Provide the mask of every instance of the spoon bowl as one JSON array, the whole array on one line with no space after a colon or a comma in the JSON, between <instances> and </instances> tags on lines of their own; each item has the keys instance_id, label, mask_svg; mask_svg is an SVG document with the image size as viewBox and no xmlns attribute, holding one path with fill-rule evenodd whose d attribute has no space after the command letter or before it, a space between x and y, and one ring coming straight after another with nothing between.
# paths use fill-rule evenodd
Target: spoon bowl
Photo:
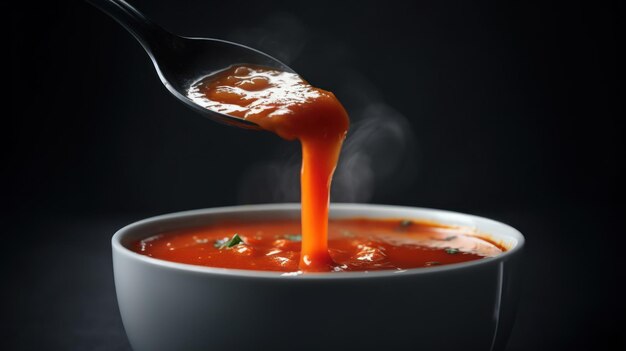
<instances>
[{"instance_id":1,"label":"spoon bowl","mask_svg":"<svg viewBox=\"0 0 626 351\"><path fill-rule=\"evenodd\" d=\"M238 117L232 116L207 109L197 104L187 96L188 89L200 79L236 64L250 64L268 67L288 72L295 73L292 69L275 58L258 50L239 44L223 40L207 38L194 38L177 36L155 24L136 9L123 0L87 0L93 5L109 15L130 32L143 47L151 59L163 84L173 96L190 108L208 118L219 123L249 129L261 129L257 124Z\"/></svg>"}]
</instances>

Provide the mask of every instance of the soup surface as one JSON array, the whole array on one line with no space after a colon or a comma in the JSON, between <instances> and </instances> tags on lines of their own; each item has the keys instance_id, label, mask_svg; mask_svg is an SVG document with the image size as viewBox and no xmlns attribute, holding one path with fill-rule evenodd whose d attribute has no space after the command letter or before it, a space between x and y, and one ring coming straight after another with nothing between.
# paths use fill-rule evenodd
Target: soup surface
<instances>
[{"instance_id":1,"label":"soup surface","mask_svg":"<svg viewBox=\"0 0 626 351\"><path fill-rule=\"evenodd\" d=\"M353 271L400 270L411 268L437 266L474 260L495 256L503 252L503 247L477 236L470 228L447 226L426 222L392 219L343 219L330 221L328 239L330 256L333 261L331 272ZM275 220L273 221L223 222L207 226L158 234L132 244L132 250L143 255L174 262L214 267L290 272L300 271L301 247L300 220Z\"/></svg>"},{"instance_id":2,"label":"soup surface","mask_svg":"<svg viewBox=\"0 0 626 351\"><path fill-rule=\"evenodd\" d=\"M198 104L212 110L226 114L243 118L256 123L264 129L271 131L288 140L298 139L302 145L301 196L302 207L301 224L302 242L295 245L301 245L300 268L306 271L329 271L336 267L328 250L328 215L331 181L338 159L341 147L349 126L348 116L344 108L331 92L313 87L296 74L255 66L239 66L234 66L198 81L189 89L188 96Z\"/></svg>"}]
</instances>

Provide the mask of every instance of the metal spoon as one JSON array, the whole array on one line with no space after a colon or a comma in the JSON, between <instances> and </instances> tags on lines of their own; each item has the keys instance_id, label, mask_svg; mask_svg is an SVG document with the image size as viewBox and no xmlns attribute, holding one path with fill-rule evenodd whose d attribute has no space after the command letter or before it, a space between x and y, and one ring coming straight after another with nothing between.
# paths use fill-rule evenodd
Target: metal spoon
<instances>
[{"instance_id":1,"label":"metal spoon","mask_svg":"<svg viewBox=\"0 0 626 351\"><path fill-rule=\"evenodd\" d=\"M258 125L241 118L224 114L207 109L195 103L186 96L191 85L199 79L235 64L249 64L260 65L285 71L295 73L293 70L278 60L262 52L243 45L218 39L181 37L170 33L161 27L153 23L137 10L123 0L86 0L90 3L112 17L135 37L146 51L151 59L162 82L172 95L189 107L214 121L229 125L250 129L259 129Z\"/></svg>"}]
</instances>

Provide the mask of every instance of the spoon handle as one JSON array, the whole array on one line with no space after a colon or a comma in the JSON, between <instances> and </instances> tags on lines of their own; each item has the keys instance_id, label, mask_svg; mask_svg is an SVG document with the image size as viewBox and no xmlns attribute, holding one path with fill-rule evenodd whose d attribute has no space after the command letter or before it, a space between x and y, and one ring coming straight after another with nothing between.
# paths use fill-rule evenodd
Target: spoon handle
<instances>
[{"instance_id":1,"label":"spoon handle","mask_svg":"<svg viewBox=\"0 0 626 351\"><path fill-rule=\"evenodd\" d=\"M156 51L169 50L174 48L179 40L178 37L166 31L166 30L150 21L148 18L124 0L85 0L110 16L130 32L143 47L152 58Z\"/></svg>"}]
</instances>

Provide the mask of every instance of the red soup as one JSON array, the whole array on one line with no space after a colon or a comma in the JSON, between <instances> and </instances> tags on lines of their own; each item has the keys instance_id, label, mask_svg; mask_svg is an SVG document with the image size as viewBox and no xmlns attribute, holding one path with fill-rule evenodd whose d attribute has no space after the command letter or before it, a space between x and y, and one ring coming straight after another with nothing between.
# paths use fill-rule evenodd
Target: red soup
<instances>
[{"instance_id":1,"label":"red soup","mask_svg":"<svg viewBox=\"0 0 626 351\"><path fill-rule=\"evenodd\" d=\"M301 221L271 221L247 223L228 223L156 236L135 244L135 251L154 257L177 262L229 268L282 271L337 271L399 269L430 266L467 261L496 255L502 251L498 246L478 238L465 235L463 230L426 223L391 220L345 220L328 222L331 181L349 125L348 115L341 104L332 93L312 86L296 74L257 66L236 65L197 81L189 90L188 97L206 108L255 122L262 128L289 140L299 140L302 146L301 194L302 204Z\"/></svg>"},{"instance_id":2,"label":"red soup","mask_svg":"<svg viewBox=\"0 0 626 351\"><path fill-rule=\"evenodd\" d=\"M355 271L400 270L411 268L436 266L469 261L495 256L503 252L503 247L478 236L469 228L448 226L427 222L392 219L342 219L329 221L328 243L330 256L333 261L333 271ZM208 226L163 233L136 242L132 248L135 252L152 257L175 262L205 266L255 270L294 272L300 270L301 246L300 221L292 220L271 220L273 221L223 222Z\"/></svg>"}]
</instances>

